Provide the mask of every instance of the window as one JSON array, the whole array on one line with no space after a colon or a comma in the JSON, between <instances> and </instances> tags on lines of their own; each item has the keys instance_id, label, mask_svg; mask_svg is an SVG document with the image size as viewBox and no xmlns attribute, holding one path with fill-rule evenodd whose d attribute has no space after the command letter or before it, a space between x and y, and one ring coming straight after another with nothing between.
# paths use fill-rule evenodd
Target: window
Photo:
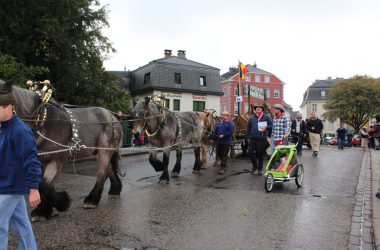
<instances>
[{"instance_id":1,"label":"window","mask_svg":"<svg viewBox=\"0 0 380 250\"><path fill-rule=\"evenodd\" d=\"M164 107L168 108L169 110L170 108L170 99L165 99L164 102Z\"/></svg>"},{"instance_id":2,"label":"window","mask_svg":"<svg viewBox=\"0 0 380 250\"><path fill-rule=\"evenodd\" d=\"M226 96L227 90L227 88L223 88L223 96Z\"/></svg>"},{"instance_id":3,"label":"window","mask_svg":"<svg viewBox=\"0 0 380 250\"><path fill-rule=\"evenodd\" d=\"M264 89L264 99L270 98L270 89Z\"/></svg>"},{"instance_id":4,"label":"window","mask_svg":"<svg viewBox=\"0 0 380 250\"><path fill-rule=\"evenodd\" d=\"M270 83L270 75L265 75L265 83Z\"/></svg>"},{"instance_id":5,"label":"window","mask_svg":"<svg viewBox=\"0 0 380 250\"><path fill-rule=\"evenodd\" d=\"M235 96L238 96L239 95L238 91L238 87L235 87Z\"/></svg>"},{"instance_id":6,"label":"window","mask_svg":"<svg viewBox=\"0 0 380 250\"><path fill-rule=\"evenodd\" d=\"M260 76L258 73L256 76L255 74L255 82L260 82L261 81Z\"/></svg>"},{"instance_id":7,"label":"window","mask_svg":"<svg viewBox=\"0 0 380 250\"><path fill-rule=\"evenodd\" d=\"M312 112L317 112L317 104L312 104Z\"/></svg>"},{"instance_id":8,"label":"window","mask_svg":"<svg viewBox=\"0 0 380 250\"><path fill-rule=\"evenodd\" d=\"M244 113L245 113L249 111L249 109L248 102L244 102L244 106L243 109L245 109L241 112Z\"/></svg>"},{"instance_id":9,"label":"window","mask_svg":"<svg viewBox=\"0 0 380 250\"><path fill-rule=\"evenodd\" d=\"M176 111L180 111L180 100L178 99L174 99L173 102L173 110Z\"/></svg>"},{"instance_id":10,"label":"window","mask_svg":"<svg viewBox=\"0 0 380 250\"><path fill-rule=\"evenodd\" d=\"M325 97L326 95L326 94L325 90L322 90L321 93L321 97Z\"/></svg>"},{"instance_id":11,"label":"window","mask_svg":"<svg viewBox=\"0 0 380 250\"><path fill-rule=\"evenodd\" d=\"M205 102L203 101L193 101L193 111L197 111L202 112L205 110Z\"/></svg>"},{"instance_id":12,"label":"window","mask_svg":"<svg viewBox=\"0 0 380 250\"><path fill-rule=\"evenodd\" d=\"M251 75L250 74L246 74L245 79L245 81L251 81Z\"/></svg>"},{"instance_id":13,"label":"window","mask_svg":"<svg viewBox=\"0 0 380 250\"><path fill-rule=\"evenodd\" d=\"M174 80L175 84L181 84L181 74L179 73L174 73L174 77L175 79Z\"/></svg>"},{"instance_id":14,"label":"window","mask_svg":"<svg viewBox=\"0 0 380 250\"><path fill-rule=\"evenodd\" d=\"M200 86L206 86L206 77L204 76L200 76Z\"/></svg>"},{"instance_id":15,"label":"window","mask_svg":"<svg viewBox=\"0 0 380 250\"><path fill-rule=\"evenodd\" d=\"M278 90L274 90L274 98L280 98L280 91Z\"/></svg>"},{"instance_id":16,"label":"window","mask_svg":"<svg viewBox=\"0 0 380 250\"><path fill-rule=\"evenodd\" d=\"M150 71L148 74L147 72L144 76L144 84L150 84Z\"/></svg>"},{"instance_id":17,"label":"window","mask_svg":"<svg viewBox=\"0 0 380 250\"><path fill-rule=\"evenodd\" d=\"M238 107L240 103L235 103L234 110L234 114L237 115L238 115Z\"/></svg>"},{"instance_id":18,"label":"window","mask_svg":"<svg viewBox=\"0 0 380 250\"><path fill-rule=\"evenodd\" d=\"M243 85L243 95L246 96L248 95L248 85Z\"/></svg>"}]
</instances>

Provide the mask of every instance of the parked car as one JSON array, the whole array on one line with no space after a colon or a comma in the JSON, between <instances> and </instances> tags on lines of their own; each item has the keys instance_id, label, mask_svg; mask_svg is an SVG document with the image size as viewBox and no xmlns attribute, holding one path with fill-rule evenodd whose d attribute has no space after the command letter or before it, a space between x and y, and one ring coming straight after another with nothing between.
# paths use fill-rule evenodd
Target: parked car
<instances>
[{"instance_id":1,"label":"parked car","mask_svg":"<svg viewBox=\"0 0 380 250\"><path fill-rule=\"evenodd\" d=\"M332 140L330 145L337 146L337 138L335 138L333 139ZM347 139L345 139L344 146L344 147L348 147L348 143Z\"/></svg>"},{"instance_id":2,"label":"parked car","mask_svg":"<svg viewBox=\"0 0 380 250\"><path fill-rule=\"evenodd\" d=\"M359 146L361 146L361 141L360 136L356 134L357 135L354 135L352 140L352 144L354 147Z\"/></svg>"},{"instance_id":3,"label":"parked car","mask_svg":"<svg viewBox=\"0 0 380 250\"><path fill-rule=\"evenodd\" d=\"M323 139L323 143L327 145L331 145L332 141L335 137L335 134L329 133L328 133L324 135Z\"/></svg>"}]
</instances>

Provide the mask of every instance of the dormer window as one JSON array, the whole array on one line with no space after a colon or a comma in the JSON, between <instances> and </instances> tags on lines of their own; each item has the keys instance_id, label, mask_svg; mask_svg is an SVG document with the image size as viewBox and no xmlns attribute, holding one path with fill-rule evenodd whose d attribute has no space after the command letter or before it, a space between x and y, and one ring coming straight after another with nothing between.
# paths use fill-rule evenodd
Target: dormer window
<instances>
[{"instance_id":1,"label":"dormer window","mask_svg":"<svg viewBox=\"0 0 380 250\"><path fill-rule=\"evenodd\" d=\"M326 92L327 91L323 90L321 92L321 97L325 97L326 96Z\"/></svg>"}]
</instances>

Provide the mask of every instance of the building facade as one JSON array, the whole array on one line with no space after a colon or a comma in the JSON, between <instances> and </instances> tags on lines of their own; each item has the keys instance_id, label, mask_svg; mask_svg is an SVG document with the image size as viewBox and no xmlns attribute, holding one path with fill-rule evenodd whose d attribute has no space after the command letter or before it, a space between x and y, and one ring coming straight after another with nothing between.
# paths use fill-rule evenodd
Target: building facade
<instances>
[{"instance_id":1,"label":"building facade","mask_svg":"<svg viewBox=\"0 0 380 250\"><path fill-rule=\"evenodd\" d=\"M231 114L239 115L237 113L244 114L250 111L250 105L253 105L258 102L263 102L265 98L269 108L273 109L273 105L278 104L283 104L283 95L284 83L278 77L271 73L258 68L256 64L252 65L245 65L248 69L244 80L239 78L239 73L237 68L231 67L228 72L221 76L221 89L224 94L220 99L221 106L221 110L226 110ZM237 102L237 96L241 96L240 102Z\"/></svg>"},{"instance_id":2,"label":"building facade","mask_svg":"<svg viewBox=\"0 0 380 250\"><path fill-rule=\"evenodd\" d=\"M205 109L214 109L220 113L220 98L223 94L220 90L220 70L214 67L186 59L185 51L179 49L177 56L172 55L172 50L164 50L164 57L153 61L135 70L131 71L130 76L131 77L129 87L131 94L135 101L141 101L144 97L153 95L164 94L166 98L166 107L174 111L202 111Z\"/></svg>"},{"instance_id":3,"label":"building facade","mask_svg":"<svg viewBox=\"0 0 380 250\"><path fill-rule=\"evenodd\" d=\"M327 96L332 86L334 86L339 80L343 80L343 78L337 78L333 79L330 77L325 80L316 80L305 92L303 96L303 101L300 107L304 119L310 118L312 112L316 112L318 118L322 120L324 127L324 133L333 133L335 134L340 125L340 120L332 121L325 120L322 116L326 111L323 106L327 101Z\"/></svg>"}]
</instances>

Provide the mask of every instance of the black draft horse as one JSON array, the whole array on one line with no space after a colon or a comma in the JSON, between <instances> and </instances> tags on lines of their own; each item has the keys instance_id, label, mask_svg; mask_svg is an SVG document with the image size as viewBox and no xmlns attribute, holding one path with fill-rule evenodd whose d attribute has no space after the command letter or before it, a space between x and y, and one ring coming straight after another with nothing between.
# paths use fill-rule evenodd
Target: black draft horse
<instances>
[{"instance_id":1,"label":"black draft horse","mask_svg":"<svg viewBox=\"0 0 380 250\"><path fill-rule=\"evenodd\" d=\"M36 140L43 172L39 190L41 195L41 202L39 206L31 212L32 220L37 221L43 217L49 219L53 214L53 206L60 212L68 210L71 200L66 191L56 192L54 186L54 182L57 176L61 171L64 164L83 159L96 155L98 163L98 168L96 176L96 182L93 188L84 201L84 208L94 208L99 204L105 181L109 176L111 184L109 192L109 196L119 196L122 188L121 180L118 175L119 171L119 160L120 158L118 150L123 134L121 125L114 115L108 110L99 107L77 108L66 108L52 99L46 103L43 103L40 96L36 92L14 86L10 83L0 82L0 90L12 91L14 97L16 101L15 106L15 111L18 116L35 131L35 136ZM71 146L76 148L81 150L66 150ZM39 118L37 125L34 121ZM84 145L91 148L80 147ZM55 152L60 150L64 152ZM76 138L79 140L72 140Z\"/></svg>"},{"instance_id":2,"label":"black draft horse","mask_svg":"<svg viewBox=\"0 0 380 250\"><path fill-rule=\"evenodd\" d=\"M193 168L193 173L198 174L201 168L200 153L202 134L203 131L201 122L196 112L173 112L162 106L162 98L158 101L153 100L155 96L145 98L145 101L137 103L130 113L133 120L132 134L144 133L148 136L150 145L159 148L163 148L163 161L157 159L157 155L158 151L154 150L149 152L149 161L156 171L161 171L163 172L160 178L160 182L164 181L169 182L169 177L168 166L171 148L174 147L176 150L176 162L171 174L173 178L178 177L181 170L182 148L182 143L191 143L194 149L195 161Z\"/></svg>"}]
</instances>

